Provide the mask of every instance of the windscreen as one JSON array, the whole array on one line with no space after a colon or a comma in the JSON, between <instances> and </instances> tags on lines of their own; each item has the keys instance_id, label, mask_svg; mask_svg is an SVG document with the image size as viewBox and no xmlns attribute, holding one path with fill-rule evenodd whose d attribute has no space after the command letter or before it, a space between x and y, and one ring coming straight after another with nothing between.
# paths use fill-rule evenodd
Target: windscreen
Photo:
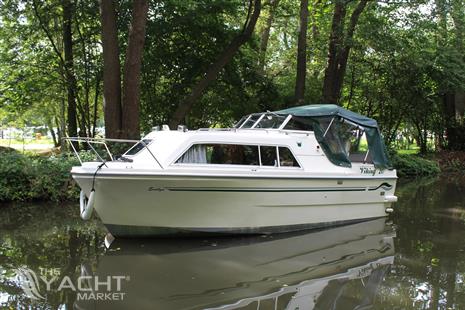
<instances>
[{"instance_id":1,"label":"windscreen","mask_svg":"<svg viewBox=\"0 0 465 310\"><path fill-rule=\"evenodd\" d=\"M269 113L268 113L263 116L263 117L254 128L276 129L278 129L282 124L286 118L286 117Z\"/></svg>"},{"instance_id":2,"label":"windscreen","mask_svg":"<svg viewBox=\"0 0 465 310\"><path fill-rule=\"evenodd\" d=\"M145 148L145 146L150 144L152 141L152 139L144 139L142 140L136 144L125 153L124 156L130 156L135 155Z\"/></svg>"}]
</instances>

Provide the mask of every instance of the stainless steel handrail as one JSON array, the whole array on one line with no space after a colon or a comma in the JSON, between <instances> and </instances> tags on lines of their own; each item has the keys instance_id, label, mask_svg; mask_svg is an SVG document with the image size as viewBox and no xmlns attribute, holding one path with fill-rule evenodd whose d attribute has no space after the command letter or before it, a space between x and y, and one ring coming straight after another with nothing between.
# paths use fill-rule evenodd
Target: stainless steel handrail
<instances>
[{"instance_id":1,"label":"stainless steel handrail","mask_svg":"<svg viewBox=\"0 0 465 310\"><path fill-rule=\"evenodd\" d=\"M100 155L97 151L92 145L92 143L96 144L100 144L104 146L107 154L113 161L113 155L109 149L106 143L106 141L110 141L111 143L111 140L117 142L120 140L118 139L106 139L100 138L78 137L64 137L63 140L67 142L71 145L72 148L74 153L78 159L81 164L83 163L78 151L72 142L85 143L87 144L99 159L101 162L105 162L105 161ZM126 142L139 142L136 140L132 140L134 141L123 141Z\"/></svg>"},{"instance_id":2,"label":"stainless steel handrail","mask_svg":"<svg viewBox=\"0 0 465 310\"><path fill-rule=\"evenodd\" d=\"M83 163L78 151L72 142L77 142L86 143L96 155L102 163L106 162L92 145L92 143L96 144L100 144L104 146L107 154L113 162L114 158L106 143L107 142L130 143L137 143L141 142L143 146L147 149L150 154L160 167L163 169L163 167L148 147L148 145L142 140L121 139L103 138L78 137L77 137L64 137L63 140L68 142L71 146L75 155L78 159L82 166Z\"/></svg>"}]
</instances>

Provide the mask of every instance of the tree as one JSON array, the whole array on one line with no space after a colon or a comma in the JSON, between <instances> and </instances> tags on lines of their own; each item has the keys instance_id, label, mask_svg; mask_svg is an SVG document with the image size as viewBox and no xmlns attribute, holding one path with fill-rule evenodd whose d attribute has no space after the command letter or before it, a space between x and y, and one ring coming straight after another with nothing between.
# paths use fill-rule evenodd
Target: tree
<instances>
[{"instance_id":1,"label":"tree","mask_svg":"<svg viewBox=\"0 0 465 310\"><path fill-rule=\"evenodd\" d=\"M329 103L338 104L340 99L342 87L352 42L359 17L365 8L369 0L362 0L358 1L356 6L352 13L348 24L348 28L346 32L344 30L346 15L349 3L353 1L341 0L335 0L329 43L328 57L327 66L325 70L325 74L323 86L323 95L322 102Z\"/></svg>"},{"instance_id":2,"label":"tree","mask_svg":"<svg viewBox=\"0 0 465 310\"><path fill-rule=\"evenodd\" d=\"M297 60L296 80L295 87L295 100L297 104L301 104L304 102L305 86L306 77L307 49L307 39L308 17L308 0L301 0L300 11L300 26L298 39Z\"/></svg>"},{"instance_id":3,"label":"tree","mask_svg":"<svg viewBox=\"0 0 465 310\"><path fill-rule=\"evenodd\" d=\"M140 135L139 108L141 71L142 59L148 8L148 2L145 0L135 0L133 3L132 22L128 37L128 44L127 48L124 68L123 91L122 137L133 139L138 139Z\"/></svg>"},{"instance_id":4,"label":"tree","mask_svg":"<svg viewBox=\"0 0 465 310\"><path fill-rule=\"evenodd\" d=\"M54 51L60 62L62 69L62 74L64 77L67 93L67 125L68 136L77 136L77 115L76 96L77 98L76 79L74 73L73 40L72 35L73 5L70 0L62 0L61 4L62 8L62 28L63 56L61 51L59 50L57 42L54 40L52 32L48 26L48 22L41 17L39 6L35 0L32 2L34 13L41 27L52 46Z\"/></svg>"},{"instance_id":5,"label":"tree","mask_svg":"<svg viewBox=\"0 0 465 310\"><path fill-rule=\"evenodd\" d=\"M436 35L437 39L438 63L440 67L439 87L444 111L445 128L447 139L447 148L451 150L465 150L465 139L462 132L465 128L464 118L465 104L465 82L463 78L463 74L458 74L465 69L465 58L463 54L464 43L463 38L463 34L465 22L464 1L460 0L447 1L443 0L435 0L435 17L438 19ZM452 19L452 23L448 22Z\"/></svg>"},{"instance_id":6,"label":"tree","mask_svg":"<svg viewBox=\"0 0 465 310\"><path fill-rule=\"evenodd\" d=\"M77 135L77 127L79 123L80 135L91 136L95 125L90 119L97 119L99 101L97 96L91 101L89 94L94 88L98 94L99 84L99 50L95 32L95 8L92 3L86 4L69 0L32 1L25 3L19 0L7 1L0 11L3 31L0 35L3 53L2 63L7 65L0 67L0 84L8 90L2 98L10 107L9 114L19 127L27 124L48 125L57 146L61 141L61 137L68 135Z\"/></svg>"},{"instance_id":7,"label":"tree","mask_svg":"<svg viewBox=\"0 0 465 310\"><path fill-rule=\"evenodd\" d=\"M103 58L104 65L103 68L103 84L104 106L105 130L105 134L107 138L117 138L120 136L122 125L121 87L121 75L119 55L117 20L116 12L113 1L109 1L101 0L100 3L102 34Z\"/></svg>"},{"instance_id":8,"label":"tree","mask_svg":"<svg viewBox=\"0 0 465 310\"><path fill-rule=\"evenodd\" d=\"M119 75L120 68L119 63L119 54L117 33L116 14L114 4L107 1L102 0L101 5L103 49L103 54L105 66L104 71L104 79L105 113L109 118L105 119L108 132L107 137L119 137L129 139L138 139L140 135L139 110L140 86L140 79L142 60L142 55L145 38L145 28L147 19L148 7L148 0L134 0L132 8L132 21L129 31L125 62L124 67L122 103L121 100L121 86L120 79L113 75ZM113 65L115 67L107 67Z\"/></svg>"},{"instance_id":9,"label":"tree","mask_svg":"<svg viewBox=\"0 0 465 310\"><path fill-rule=\"evenodd\" d=\"M73 5L70 0L62 0L63 18L63 35L64 57L64 65L66 78L67 96L67 103L68 135L74 137L78 135L77 130L76 93L76 81L74 73L73 41L72 36Z\"/></svg>"},{"instance_id":10,"label":"tree","mask_svg":"<svg viewBox=\"0 0 465 310\"><path fill-rule=\"evenodd\" d=\"M279 0L270 0L268 3L269 8L268 15L266 19L265 26L261 34L260 46L259 63L259 68L264 74L266 65L266 54L268 46L272 24L274 20L277 8L279 4Z\"/></svg>"},{"instance_id":11,"label":"tree","mask_svg":"<svg viewBox=\"0 0 465 310\"><path fill-rule=\"evenodd\" d=\"M222 69L229 63L241 46L247 42L251 37L261 10L261 0L250 0L247 17L243 27L241 33L234 38L218 57L214 63L210 66L205 74L200 79L192 89L191 92L183 102L179 104L169 123L171 128L180 124L193 107L195 103L202 95L205 89L215 80Z\"/></svg>"}]
</instances>

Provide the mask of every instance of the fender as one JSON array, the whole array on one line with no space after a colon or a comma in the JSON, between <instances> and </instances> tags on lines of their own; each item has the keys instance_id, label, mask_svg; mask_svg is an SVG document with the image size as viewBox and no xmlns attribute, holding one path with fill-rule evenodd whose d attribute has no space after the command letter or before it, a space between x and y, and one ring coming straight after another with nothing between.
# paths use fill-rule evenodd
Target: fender
<instances>
[{"instance_id":1,"label":"fender","mask_svg":"<svg viewBox=\"0 0 465 310\"><path fill-rule=\"evenodd\" d=\"M86 196L83 190L81 190L80 193L80 215L83 220L89 220L92 215L92 213L94 205L94 200L95 190L91 190L88 201L86 198Z\"/></svg>"}]
</instances>

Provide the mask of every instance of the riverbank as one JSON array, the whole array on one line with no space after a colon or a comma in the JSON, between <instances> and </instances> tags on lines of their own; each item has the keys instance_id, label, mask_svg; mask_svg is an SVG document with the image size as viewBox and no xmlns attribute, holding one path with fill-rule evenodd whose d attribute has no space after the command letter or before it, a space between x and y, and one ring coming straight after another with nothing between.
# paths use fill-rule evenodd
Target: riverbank
<instances>
[{"instance_id":1,"label":"riverbank","mask_svg":"<svg viewBox=\"0 0 465 310\"><path fill-rule=\"evenodd\" d=\"M414 178L426 176L434 176L440 174L461 174L465 169L465 152L455 151L441 151L443 152L430 153L425 155L415 154L391 154L391 158L393 165L397 170L398 176L402 178Z\"/></svg>"},{"instance_id":2,"label":"riverbank","mask_svg":"<svg viewBox=\"0 0 465 310\"><path fill-rule=\"evenodd\" d=\"M78 160L71 155L65 154L44 157L34 154L24 154L11 149L3 148L0 151L0 202L23 201L60 201L73 200L78 198L78 189L71 177L69 172L72 166L79 164Z\"/></svg>"},{"instance_id":3,"label":"riverbank","mask_svg":"<svg viewBox=\"0 0 465 310\"><path fill-rule=\"evenodd\" d=\"M80 164L72 154L63 154L48 156L41 156L30 153L21 153L12 149L0 148L0 202L23 201L60 201L77 200L79 196L79 190L69 172L72 166ZM459 173L465 169L465 152L443 152L431 154L425 157L414 154L391 154L392 162L400 178L411 178L437 175L441 173Z\"/></svg>"}]
</instances>

